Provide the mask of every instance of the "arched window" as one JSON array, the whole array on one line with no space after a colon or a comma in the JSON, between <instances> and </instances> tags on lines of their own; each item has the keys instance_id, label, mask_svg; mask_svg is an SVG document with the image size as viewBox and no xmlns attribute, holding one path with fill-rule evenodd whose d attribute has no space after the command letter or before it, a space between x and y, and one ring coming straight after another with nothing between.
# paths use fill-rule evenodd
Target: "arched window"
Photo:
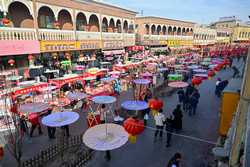
<instances>
[{"instance_id":1,"label":"arched window","mask_svg":"<svg viewBox=\"0 0 250 167\"><path fill-rule=\"evenodd\" d=\"M77 17L76 18L76 28L79 32L79 30L82 31L87 31L87 21L86 16L82 13L78 13Z\"/></svg>"},{"instance_id":2,"label":"arched window","mask_svg":"<svg viewBox=\"0 0 250 167\"><path fill-rule=\"evenodd\" d=\"M60 29L65 30L73 30L73 24L71 15L68 11L63 9L63 10L60 11L58 15L58 21L60 25L59 24L60 28Z\"/></svg>"},{"instance_id":3,"label":"arched window","mask_svg":"<svg viewBox=\"0 0 250 167\"><path fill-rule=\"evenodd\" d=\"M123 27L124 33L128 33L128 22L125 20L123 24Z\"/></svg>"},{"instance_id":4,"label":"arched window","mask_svg":"<svg viewBox=\"0 0 250 167\"><path fill-rule=\"evenodd\" d=\"M115 24L113 19L110 19L109 26L108 30L109 28L108 32L109 32L113 33L115 28Z\"/></svg>"},{"instance_id":5,"label":"arched window","mask_svg":"<svg viewBox=\"0 0 250 167\"><path fill-rule=\"evenodd\" d=\"M157 35L160 35L161 31L161 26L159 24L157 27Z\"/></svg>"},{"instance_id":6,"label":"arched window","mask_svg":"<svg viewBox=\"0 0 250 167\"><path fill-rule=\"evenodd\" d=\"M13 26L13 27L30 28L34 28L34 23L33 18L28 8L25 4L16 1L11 3L8 8L8 13L7 17L10 18L11 18L11 23Z\"/></svg>"},{"instance_id":7,"label":"arched window","mask_svg":"<svg viewBox=\"0 0 250 167\"><path fill-rule=\"evenodd\" d=\"M151 28L151 34L154 35L156 34L156 29L155 25L152 25Z\"/></svg>"},{"instance_id":8,"label":"arched window","mask_svg":"<svg viewBox=\"0 0 250 167\"><path fill-rule=\"evenodd\" d=\"M92 14L89 19L89 31L94 32L99 32L99 21L98 17L94 14Z\"/></svg>"},{"instance_id":9,"label":"arched window","mask_svg":"<svg viewBox=\"0 0 250 167\"><path fill-rule=\"evenodd\" d=\"M167 35L166 34L167 29L165 25L164 25L162 29L163 35Z\"/></svg>"},{"instance_id":10,"label":"arched window","mask_svg":"<svg viewBox=\"0 0 250 167\"><path fill-rule=\"evenodd\" d=\"M108 32L108 22L106 17L105 16L102 20L102 32Z\"/></svg>"},{"instance_id":11,"label":"arched window","mask_svg":"<svg viewBox=\"0 0 250 167\"><path fill-rule=\"evenodd\" d=\"M52 9L46 6L44 6L40 8L38 12L38 24L39 28L46 28L51 29L55 28L54 24L55 20L55 17L53 11L51 10Z\"/></svg>"},{"instance_id":12,"label":"arched window","mask_svg":"<svg viewBox=\"0 0 250 167\"><path fill-rule=\"evenodd\" d=\"M145 34L149 34L150 30L150 28L148 24L146 24L145 27Z\"/></svg>"},{"instance_id":13,"label":"arched window","mask_svg":"<svg viewBox=\"0 0 250 167\"><path fill-rule=\"evenodd\" d=\"M122 32L121 21L118 19L116 22L116 28L118 33L121 33Z\"/></svg>"}]
</instances>

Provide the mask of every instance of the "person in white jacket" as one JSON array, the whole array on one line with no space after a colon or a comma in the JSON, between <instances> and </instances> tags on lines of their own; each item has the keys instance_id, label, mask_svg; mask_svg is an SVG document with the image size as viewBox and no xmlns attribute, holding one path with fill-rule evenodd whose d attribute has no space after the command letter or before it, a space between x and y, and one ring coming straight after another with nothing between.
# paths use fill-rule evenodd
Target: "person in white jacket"
<instances>
[{"instance_id":1,"label":"person in white jacket","mask_svg":"<svg viewBox=\"0 0 250 167\"><path fill-rule=\"evenodd\" d=\"M157 137L159 132L160 132L160 138L162 138L163 134L163 129L165 122L166 119L164 113L163 115L163 111L161 108L156 115L155 113L154 120L155 118L156 129L158 130L156 130L154 135L155 141Z\"/></svg>"}]
</instances>

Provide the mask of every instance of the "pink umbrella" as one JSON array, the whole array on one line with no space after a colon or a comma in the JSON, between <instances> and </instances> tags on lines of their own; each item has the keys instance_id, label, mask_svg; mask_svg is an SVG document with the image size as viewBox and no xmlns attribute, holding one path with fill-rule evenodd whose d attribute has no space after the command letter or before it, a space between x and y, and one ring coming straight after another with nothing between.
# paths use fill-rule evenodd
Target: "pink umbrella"
<instances>
[{"instance_id":1,"label":"pink umbrella","mask_svg":"<svg viewBox=\"0 0 250 167\"><path fill-rule=\"evenodd\" d=\"M184 88L188 86L188 83L186 82L178 81L176 82L172 82L168 84L169 87L176 88Z\"/></svg>"},{"instance_id":2,"label":"pink umbrella","mask_svg":"<svg viewBox=\"0 0 250 167\"><path fill-rule=\"evenodd\" d=\"M152 73L146 72L142 74L141 75L141 76L146 77L152 77L154 75L150 74Z\"/></svg>"}]
</instances>

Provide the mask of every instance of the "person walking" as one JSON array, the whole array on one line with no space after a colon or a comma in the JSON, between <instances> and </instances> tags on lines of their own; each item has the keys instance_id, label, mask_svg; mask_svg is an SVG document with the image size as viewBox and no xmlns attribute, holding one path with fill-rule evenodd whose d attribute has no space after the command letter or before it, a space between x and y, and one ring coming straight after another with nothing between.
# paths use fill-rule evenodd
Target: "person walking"
<instances>
[{"instance_id":1,"label":"person walking","mask_svg":"<svg viewBox=\"0 0 250 167\"><path fill-rule=\"evenodd\" d=\"M234 72L233 74L233 78L235 78L240 77L240 73L237 67L235 66L232 67L232 68Z\"/></svg>"},{"instance_id":2,"label":"person walking","mask_svg":"<svg viewBox=\"0 0 250 167\"><path fill-rule=\"evenodd\" d=\"M182 87L181 89L179 89L177 93L178 95L178 97L179 103L183 103L184 99L184 98L185 93Z\"/></svg>"},{"instance_id":3,"label":"person walking","mask_svg":"<svg viewBox=\"0 0 250 167\"><path fill-rule=\"evenodd\" d=\"M173 120L171 115L169 119L168 117L166 120L166 125L165 129L167 133L167 142L166 147L170 147L171 145L170 146L173 131Z\"/></svg>"},{"instance_id":4,"label":"person walking","mask_svg":"<svg viewBox=\"0 0 250 167\"><path fill-rule=\"evenodd\" d=\"M30 137L34 136L33 135L33 133L37 126L38 128L39 135L42 135L42 131L41 126L39 120L39 115L36 113L31 113L28 115L28 119L29 121L32 125L30 133Z\"/></svg>"},{"instance_id":5,"label":"person walking","mask_svg":"<svg viewBox=\"0 0 250 167\"><path fill-rule=\"evenodd\" d=\"M180 167L180 162L182 158L182 155L181 154L177 152L178 153L175 153L173 157L169 160L167 167Z\"/></svg>"},{"instance_id":6,"label":"person walking","mask_svg":"<svg viewBox=\"0 0 250 167\"><path fill-rule=\"evenodd\" d=\"M189 115L191 116L196 114L196 112L197 106L199 102L200 94L198 90L196 88L190 98L190 104L191 110L190 108Z\"/></svg>"},{"instance_id":7,"label":"person walking","mask_svg":"<svg viewBox=\"0 0 250 167\"><path fill-rule=\"evenodd\" d=\"M47 126L48 135L49 139L55 139L55 135L56 129L55 127L51 127ZM52 113L52 109L51 107L48 111L48 113L44 116L46 116Z\"/></svg>"},{"instance_id":8,"label":"person walking","mask_svg":"<svg viewBox=\"0 0 250 167\"><path fill-rule=\"evenodd\" d=\"M173 122L173 127L175 130L175 131L179 132L177 131L182 130L182 120L183 116L181 108L181 105L178 104L174 110L173 113L174 117Z\"/></svg>"},{"instance_id":9,"label":"person walking","mask_svg":"<svg viewBox=\"0 0 250 167\"><path fill-rule=\"evenodd\" d=\"M221 81L218 86L218 97L221 97L221 94L222 92L228 84L230 82L227 80L223 80L225 81Z\"/></svg>"},{"instance_id":10,"label":"person walking","mask_svg":"<svg viewBox=\"0 0 250 167\"><path fill-rule=\"evenodd\" d=\"M217 78L215 92L215 94L218 98L219 96L219 85L221 81L221 78Z\"/></svg>"},{"instance_id":11,"label":"person walking","mask_svg":"<svg viewBox=\"0 0 250 167\"><path fill-rule=\"evenodd\" d=\"M154 117L156 126L156 130L154 136L154 140L155 142L158 135L159 132L160 134L160 138L162 138L163 134L163 129L165 122L165 114L164 116L163 111L161 108L155 115Z\"/></svg>"}]
</instances>

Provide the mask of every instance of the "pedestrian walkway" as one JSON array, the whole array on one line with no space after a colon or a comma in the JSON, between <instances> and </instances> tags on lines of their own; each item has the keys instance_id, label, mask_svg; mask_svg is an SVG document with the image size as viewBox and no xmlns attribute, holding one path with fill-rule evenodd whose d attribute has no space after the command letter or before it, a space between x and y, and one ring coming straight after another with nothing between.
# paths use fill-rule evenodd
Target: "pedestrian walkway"
<instances>
[{"instance_id":1,"label":"pedestrian walkway","mask_svg":"<svg viewBox=\"0 0 250 167\"><path fill-rule=\"evenodd\" d=\"M112 158L111 162L106 162L104 158L104 153L96 152L93 160L88 165L88 167L123 167L127 166L136 167L161 167L166 166L168 161L173 155L177 151L183 154L183 162L182 166L189 167L199 167L206 166L209 162L213 161L213 157L211 150L214 146L214 145L186 138L176 136L172 135L172 145L168 148L165 147L166 143L166 132L162 141L159 140L155 143L153 142L154 138L154 130L146 129L143 134L138 136L136 145L128 143L121 148L111 152ZM189 118L188 113L184 113L182 135L187 135L210 141L216 143L218 136L219 117L220 99L214 95L215 83L218 76L223 79L230 79L232 75L232 70L222 70L218 75L211 80L205 80L199 88L201 95L200 102L197 109L197 114ZM172 96L163 98L164 102L164 109L165 115L170 115L178 102L176 93ZM148 126L155 127L152 116L149 121Z\"/></svg>"}]
</instances>

